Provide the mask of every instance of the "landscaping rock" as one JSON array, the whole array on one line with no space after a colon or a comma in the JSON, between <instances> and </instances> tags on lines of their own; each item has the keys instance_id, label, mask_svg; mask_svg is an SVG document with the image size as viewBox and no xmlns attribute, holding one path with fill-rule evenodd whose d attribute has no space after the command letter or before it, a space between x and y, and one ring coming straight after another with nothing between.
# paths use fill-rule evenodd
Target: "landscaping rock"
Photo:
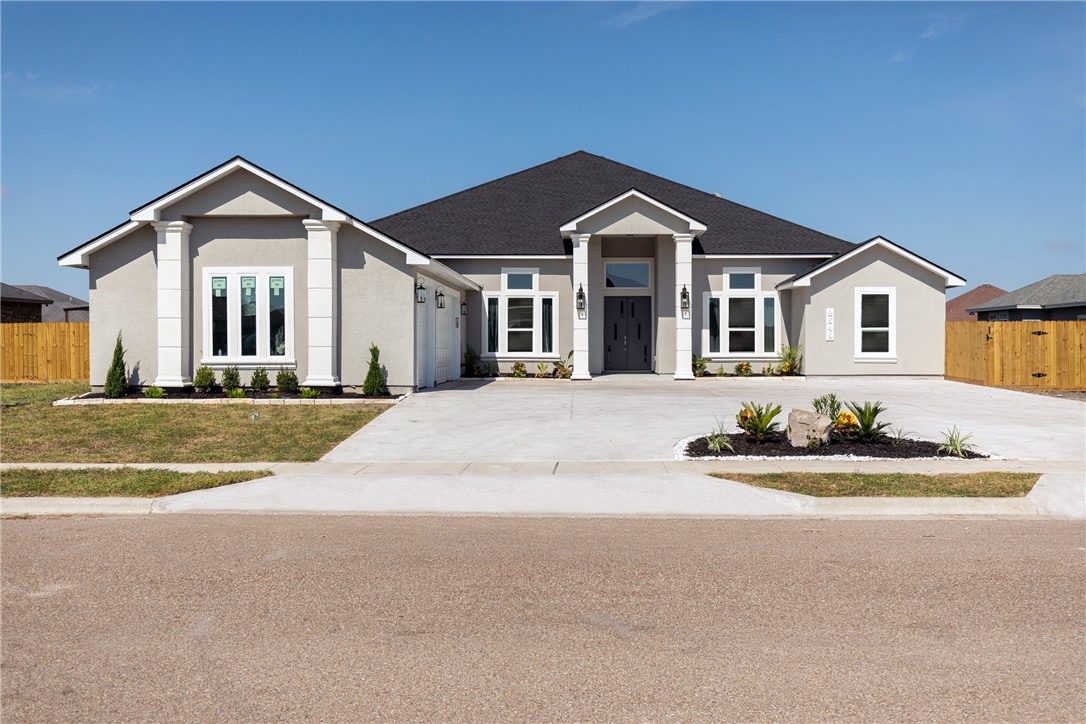
<instances>
[{"instance_id":1,"label":"landscaping rock","mask_svg":"<svg viewBox=\"0 0 1086 724\"><path fill-rule=\"evenodd\" d=\"M833 420L829 417L815 412L801 409L791 409L788 418L788 437L790 444L794 447L809 447L811 440L817 440L819 446L828 445L833 424Z\"/></svg>"}]
</instances>

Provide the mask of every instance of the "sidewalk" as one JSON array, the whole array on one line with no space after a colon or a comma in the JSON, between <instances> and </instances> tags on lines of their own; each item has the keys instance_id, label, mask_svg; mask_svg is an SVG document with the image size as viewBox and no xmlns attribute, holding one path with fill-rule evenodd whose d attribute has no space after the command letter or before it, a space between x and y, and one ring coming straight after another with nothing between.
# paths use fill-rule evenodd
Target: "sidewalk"
<instances>
[{"instance_id":1,"label":"sidewalk","mask_svg":"<svg viewBox=\"0 0 1086 724\"><path fill-rule=\"evenodd\" d=\"M1026 498L815 498L708 477L703 471L724 469L715 463L679 464L665 463L567 463L345 464L283 464L266 466L278 473L273 477L155 499L5 498L2 502L2 515L76 515L171 513L275 513L481 515L557 515L719 517L913 517L980 516L1086 518L1086 474L1061 470L1046 473ZM926 461L942 465L959 461ZM1064 467L1028 465L1023 468ZM863 471L876 471L866 463Z\"/></svg>"}]
</instances>

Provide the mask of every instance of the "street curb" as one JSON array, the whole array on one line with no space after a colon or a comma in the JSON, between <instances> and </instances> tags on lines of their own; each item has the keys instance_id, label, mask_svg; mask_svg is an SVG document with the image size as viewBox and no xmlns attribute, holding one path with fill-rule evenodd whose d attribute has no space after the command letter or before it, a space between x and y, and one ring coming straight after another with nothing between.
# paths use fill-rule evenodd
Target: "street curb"
<instances>
[{"instance_id":1,"label":"street curb","mask_svg":"<svg viewBox=\"0 0 1086 724\"><path fill-rule=\"evenodd\" d=\"M150 515L153 500L149 498L124 498L120 497L88 498L56 497L28 497L24 498L0 498L0 515L5 517L24 516L119 515Z\"/></svg>"}]
</instances>

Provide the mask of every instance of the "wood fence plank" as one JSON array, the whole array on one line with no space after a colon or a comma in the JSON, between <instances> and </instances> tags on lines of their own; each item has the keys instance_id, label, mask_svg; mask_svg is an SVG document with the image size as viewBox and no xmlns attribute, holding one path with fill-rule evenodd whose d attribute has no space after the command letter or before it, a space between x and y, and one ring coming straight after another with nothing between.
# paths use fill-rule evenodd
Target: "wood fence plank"
<instances>
[{"instance_id":1,"label":"wood fence plank","mask_svg":"<svg viewBox=\"0 0 1086 724\"><path fill-rule=\"evenodd\" d=\"M70 323L25 323L0 325L0 383L39 382L84 380L89 378L89 322Z\"/></svg>"},{"instance_id":2,"label":"wood fence plank","mask_svg":"<svg viewBox=\"0 0 1086 724\"><path fill-rule=\"evenodd\" d=\"M946 342L944 374L946 378L993 386L1062 390L1071 389L1086 390L1086 321L985 322L946 322L945 338ZM1038 372L1044 376L1035 377Z\"/></svg>"}]
</instances>

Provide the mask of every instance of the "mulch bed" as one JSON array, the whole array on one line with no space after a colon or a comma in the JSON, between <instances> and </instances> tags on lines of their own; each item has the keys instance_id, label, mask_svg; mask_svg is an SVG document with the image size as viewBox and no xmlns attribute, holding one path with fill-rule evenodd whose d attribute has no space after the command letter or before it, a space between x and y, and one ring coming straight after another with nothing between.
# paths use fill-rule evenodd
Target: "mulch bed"
<instances>
[{"instance_id":1,"label":"mulch bed","mask_svg":"<svg viewBox=\"0 0 1086 724\"><path fill-rule=\"evenodd\" d=\"M166 389L167 399L231 399L221 390L215 390L204 393L198 392L194 388L174 389ZM365 395L360 393L346 392L338 388L320 388L320 399L398 399L397 395ZM251 399L306 399L297 393L282 393L276 394L274 390L261 392L245 389L245 397ZM121 399L141 399L146 397L142 390L133 390L124 395ZM107 397L102 393L92 393L84 396L84 399L103 398Z\"/></svg>"},{"instance_id":2,"label":"mulch bed","mask_svg":"<svg viewBox=\"0 0 1086 724\"><path fill-rule=\"evenodd\" d=\"M687 444L686 455L690 457L716 457L725 458L741 456L790 457L832 456L836 455L878 458L896 458L900 459L915 458L946 457L938 452L939 443L912 439L902 440L896 445L890 440L870 443L847 437L834 437L830 445L812 448L792 446L785 435L769 437L760 444L744 433L735 433L727 435L734 447L734 452L725 450L719 453L710 452L705 437L700 437ZM988 458L983 453L967 452L966 459Z\"/></svg>"}]
</instances>

